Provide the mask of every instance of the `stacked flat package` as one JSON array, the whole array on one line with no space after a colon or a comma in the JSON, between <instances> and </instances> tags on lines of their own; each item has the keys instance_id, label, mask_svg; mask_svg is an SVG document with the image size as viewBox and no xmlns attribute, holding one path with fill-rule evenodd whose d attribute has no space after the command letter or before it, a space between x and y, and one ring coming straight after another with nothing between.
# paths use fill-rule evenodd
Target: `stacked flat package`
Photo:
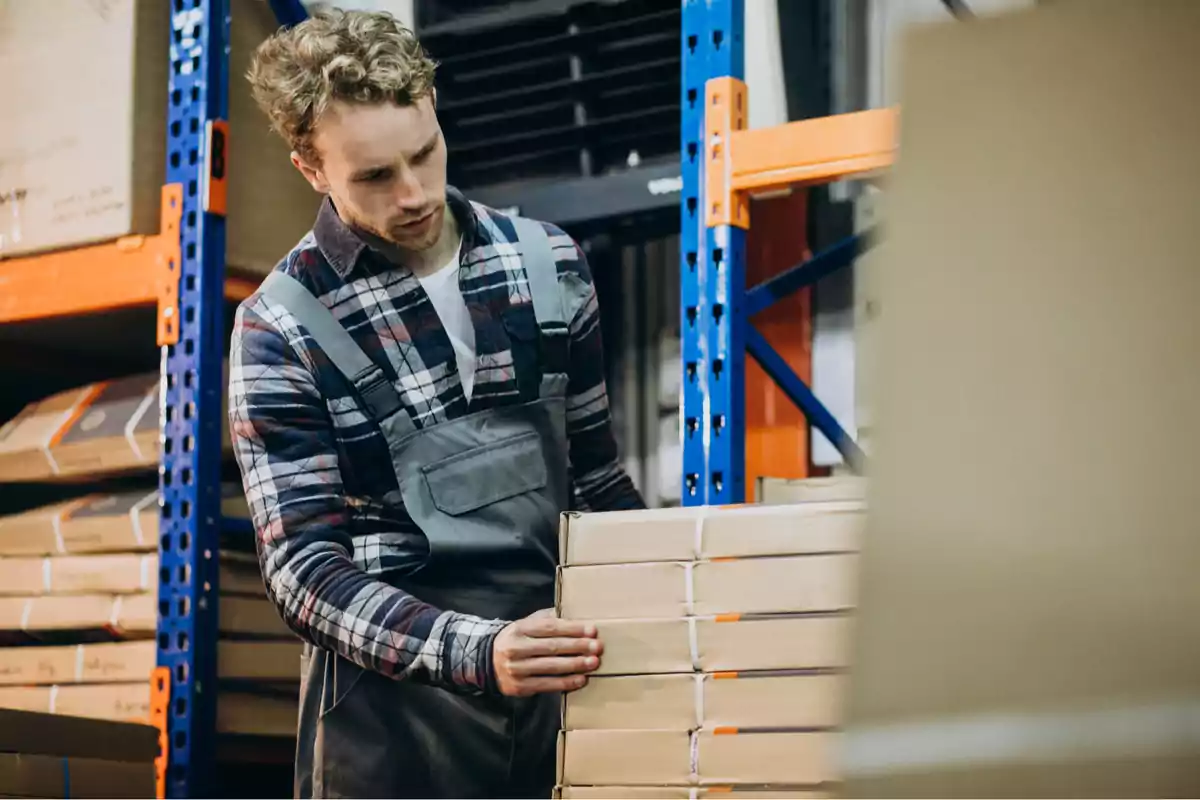
<instances>
[{"instance_id":1,"label":"stacked flat package","mask_svg":"<svg viewBox=\"0 0 1200 800\"><path fill-rule=\"evenodd\" d=\"M0 519L0 707L117 720L147 720L150 706L150 677L156 663L160 537L157 493L144 491L90 496ZM266 598L256 560L251 554L221 551L218 668L223 684L218 709L218 727L221 731L265 735L293 735L300 646ZM234 488L223 505L225 516L245 516L245 503Z\"/></svg>"},{"instance_id":2,"label":"stacked flat package","mask_svg":"<svg viewBox=\"0 0 1200 800\"><path fill-rule=\"evenodd\" d=\"M52 481L101 478L157 468L160 456L160 375L155 373L129 376L70 389L30 404L0 427L0 481ZM171 442L171 447L190 448L191 442ZM222 441L228 449L230 437L223 431Z\"/></svg>"},{"instance_id":3,"label":"stacked flat package","mask_svg":"<svg viewBox=\"0 0 1200 800\"><path fill-rule=\"evenodd\" d=\"M1034 12L922 31L909 40L902 72L899 161L890 180L879 271L877 419L843 762L848 796L868 797L1200 797L1200 527L1196 491L1200 445L1200 271L1198 261L1200 142L1200 4L1189 0L1057 0Z\"/></svg>"},{"instance_id":4,"label":"stacked flat package","mask_svg":"<svg viewBox=\"0 0 1200 800\"><path fill-rule=\"evenodd\" d=\"M146 798L156 796L156 777L155 760L159 752L159 732L149 725L69 718L53 715L0 709L0 797L41 798Z\"/></svg>"},{"instance_id":5,"label":"stacked flat package","mask_svg":"<svg viewBox=\"0 0 1200 800\"><path fill-rule=\"evenodd\" d=\"M736 791L763 797L793 797L825 793L837 778L834 764L851 610L855 604L856 549L864 516L861 501L808 503L791 506L664 510L567 515L562 523L557 611L562 618L594 621L605 647L600 668L585 688L565 697L558 780L562 797L687 797L700 793Z\"/></svg>"},{"instance_id":6,"label":"stacked flat package","mask_svg":"<svg viewBox=\"0 0 1200 800\"><path fill-rule=\"evenodd\" d=\"M194 159L205 131L170 129L167 122L168 103L181 103L184 97L168 97L169 71L192 71L195 66L189 54L193 42L205 38L207 21L198 11L182 10L174 21L183 26L171 37L172 14L178 4L156 0L108 0L67 4L0 0L0 107L9 110L0 129L0 259L111 240L130 235L159 233L161 191L168 159ZM279 26L268 4L259 0L233 0L229 73L227 261L231 270L262 276L272 268L311 226L320 199L290 164L288 146L270 131L268 121L253 104L245 74L254 48ZM182 190L193 194L204 188L188 184ZM172 66L172 49L182 62ZM64 54L87 54L77 59Z\"/></svg>"}]
</instances>

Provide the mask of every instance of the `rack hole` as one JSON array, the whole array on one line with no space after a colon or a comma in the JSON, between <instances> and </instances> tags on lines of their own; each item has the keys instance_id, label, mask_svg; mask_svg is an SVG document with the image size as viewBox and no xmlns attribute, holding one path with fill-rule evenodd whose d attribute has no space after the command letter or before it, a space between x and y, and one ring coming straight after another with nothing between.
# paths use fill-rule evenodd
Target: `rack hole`
<instances>
[{"instance_id":1,"label":"rack hole","mask_svg":"<svg viewBox=\"0 0 1200 800\"><path fill-rule=\"evenodd\" d=\"M198 162L198 154L196 150L192 148L189 152L188 162L190 166L195 166Z\"/></svg>"},{"instance_id":2,"label":"rack hole","mask_svg":"<svg viewBox=\"0 0 1200 800\"><path fill-rule=\"evenodd\" d=\"M176 665L176 678L179 683L185 683L188 679L188 665L184 662Z\"/></svg>"},{"instance_id":3,"label":"rack hole","mask_svg":"<svg viewBox=\"0 0 1200 800\"><path fill-rule=\"evenodd\" d=\"M200 96L200 89L198 85L192 87L191 92L191 99L193 103L199 102Z\"/></svg>"},{"instance_id":4,"label":"rack hole","mask_svg":"<svg viewBox=\"0 0 1200 800\"><path fill-rule=\"evenodd\" d=\"M189 453L193 451L194 447L194 437L190 435L184 437L183 444L183 449L185 453Z\"/></svg>"},{"instance_id":5,"label":"rack hole","mask_svg":"<svg viewBox=\"0 0 1200 800\"><path fill-rule=\"evenodd\" d=\"M181 473L181 478L184 485L191 485L192 481L192 472L191 468L184 468Z\"/></svg>"},{"instance_id":6,"label":"rack hole","mask_svg":"<svg viewBox=\"0 0 1200 800\"><path fill-rule=\"evenodd\" d=\"M170 607L169 602L165 601L159 601L159 613L161 617L168 617L170 613Z\"/></svg>"},{"instance_id":7,"label":"rack hole","mask_svg":"<svg viewBox=\"0 0 1200 800\"><path fill-rule=\"evenodd\" d=\"M178 168L181 163L181 159L179 151L173 151L170 155L170 163L172 168Z\"/></svg>"},{"instance_id":8,"label":"rack hole","mask_svg":"<svg viewBox=\"0 0 1200 800\"><path fill-rule=\"evenodd\" d=\"M725 419L724 415L718 415L713 415L711 422L713 434L719 436L724 428Z\"/></svg>"},{"instance_id":9,"label":"rack hole","mask_svg":"<svg viewBox=\"0 0 1200 800\"><path fill-rule=\"evenodd\" d=\"M193 418L195 413L195 402L188 401L184 406L183 416L185 420L189 420Z\"/></svg>"},{"instance_id":10,"label":"rack hole","mask_svg":"<svg viewBox=\"0 0 1200 800\"><path fill-rule=\"evenodd\" d=\"M163 550L169 550L170 546L170 539L169 534L164 534L160 539L160 548Z\"/></svg>"},{"instance_id":11,"label":"rack hole","mask_svg":"<svg viewBox=\"0 0 1200 800\"><path fill-rule=\"evenodd\" d=\"M186 698L177 698L175 704L175 710L176 716L184 716L187 712L188 704Z\"/></svg>"},{"instance_id":12,"label":"rack hole","mask_svg":"<svg viewBox=\"0 0 1200 800\"><path fill-rule=\"evenodd\" d=\"M689 109L695 109L698 96L697 90L693 88L689 88L687 92L687 98Z\"/></svg>"},{"instance_id":13,"label":"rack hole","mask_svg":"<svg viewBox=\"0 0 1200 800\"><path fill-rule=\"evenodd\" d=\"M189 126L190 132L194 134L199 132L199 122L198 118L192 117L189 122Z\"/></svg>"},{"instance_id":14,"label":"rack hole","mask_svg":"<svg viewBox=\"0 0 1200 800\"><path fill-rule=\"evenodd\" d=\"M698 419L694 417L688 417L685 421L685 431L688 438L693 438L699 429Z\"/></svg>"},{"instance_id":15,"label":"rack hole","mask_svg":"<svg viewBox=\"0 0 1200 800\"><path fill-rule=\"evenodd\" d=\"M187 188L187 192L189 197L195 197L197 193L197 183L194 179L188 182Z\"/></svg>"},{"instance_id":16,"label":"rack hole","mask_svg":"<svg viewBox=\"0 0 1200 800\"><path fill-rule=\"evenodd\" d=\"M187 737L185 731L176 731L174 735L174 744L177 749L182 749L187 744Z\"/></svg>"},{"instance_id":17,"label":"rack hole","mask_svg":"<svg viewBox=\"0 0 1200 800\"><path fill-rule=\"evenodd\" d=\"M171 766L170 770L171 776L171 780L174 782L181 782L185 776L185 769L182 765L176 764Z\"/></svg>"},{"instance_id":18,"label":"rack hole","mask_svg":"<svg viewBox=\"0 0 1200 800\"><path fill-rule=\"evenodd\" d=\"M715 49L719 50L722 45L724 37L723 31L719 30L714 30L712 34L712 40Z\"/></svg>"},{"instance_id":19,"label":"rack hole","mask_svg":"<svg viewBox=\"0 0 1200 800\"><path fill-rule=\"evenodd\" d=\"M696 362L687 362L685 366L685 374L687 382L693 384L696 382L698 371Z\"/></svg>"},{"instance_id":20,"label":"rack hole","mask_svg":"<svg viewBox=\"0 0 1200 800\"><path fill-rule=\"evenodd\" d=\"M171 95L171 99L172 105L177 106L181 105L182 99L182 93L178 90L174 90Z\"/></svg>"},{"instance_id":21,"label":"rack hole","mask_svg":"<svg viewBox=\"0 0 1200 800\"><path fill-rule=\"evenodd\" d=\"M177 635L177 646L180 651L186 652L189 650L190 642L189 638L186 632L179 632Z\"/></svg>"},{"instance_id":22,"label":"rack hole","mask_svg":"<svg viewBox=\"0 0 1200 800\"><path fill-rule=\"evenodd\" d=\"M723 359L717 358L719 359L714 359L712 364L714 377L716 380L720 380L723 370Z\"/></svg>"},{"instance_id":23,"label":"rack hole","mask_svg":"<svg viewBox=\"0 0 1200 800\"><path fill-rule=\"evenodd\" d=\"M712 258L714 266L719 266L723 260L723 248L714 248L712 252Z\"/></svg>"},{"instance_id":24,"label":"rack hole","mask_svg":"<svg viewBox=\"0 0 1200 800\"><path fill-rule=\"evenodd\" d=\"M188 616L190 612L190 598L184 597L177 600L177 611L180 616Z\"/></svg>"},{"instance_id":25,"label":"rack hole","mask_svg":"<svg viewBox=\"0 0 1200 800\"><path fill-rule=\"evenodd\" d=\"M173 452L173 439L170 437L166 437L163 442L163 450L164 454L169 455Z\"/></svg>"},{"instance_id":26,"label":"rack hole","mask_svg":"<svg viewBox=\"0 0 1200 800\"><path fill-rule=\"evenodd\" d=\"M175 411L173 406L167 406L165 409L165 421L170 424L174 418Z\"/></svg>"},{"instance_id":27,"label":"rack hole","mask_svg":"<svg viewBox=\"0 0 1200 800\"><path fill-rule=\"evenodd\" d=\"M695 35L689 35L687 38L687 43L689 54L694 54L698 43L698 37Z\"/></svg>"},{"instance_id":28,"label":"rack hole","mask_svg":"<svg viewBox=\"0 0 1200 800\"><path fill-rule=\"evenodd\" d=\"M689 328L694 328L698 313L696 307L692 306L688 306L685 313Z\"/></svg>"},{"instance_id":29,"label":"rack hole","mask_svg":"<svg viewBox=\"0 0 1200 800\"><path fill-rule=\"evenodd\" d=\"M696 197L688 197L686 201L686 206L689 218L694 218L696 214L696 211L698 204ZM692 254L694 259L694 254Z\"/></svg>"},{"instance_id":30,"label":"rack hole","mask_svg":"<svg viewBox=\"0 0 1200 800\"><path fill-rule=\"evenodd\" d=\"M188 227L194 227L196 223L196 213L193 211L189 211L187 215L187 223Z\"/></svg>"},{"instance_id":31,"label":"rack hole","mask_svg":"<svg viewBox=\"0 0 1200 800\"><path fill-rule=\"evenodd\" d=\"M196 252L196 247L195 243L188 243L186 247L186 257L190 260L195 258Z\"/></svg>"},{"instance_id":32,"label":"rack hole","mask_svg":"<svg viewBox=\"0 0 1200 800\"><path fill-rule=\"evenodd\" d=\"M181 553L186 553L190 548L190 536L188 532L184 531L179 534L179 549Z\"/></svg>"},{"instance_id":33,"label":"rack hole","mask_svg":"<svg viewBox=\"0 0 1200 800\"><path fill-rule=\"evenodd\" d=\"M689 251L686 255L686 260L689 270L689 271L695 272L698 260L696 251Z\"/></svg>"},{"instance_id":34,"label":"rack hole","mask_svg":"<svg viewBox=\"0 0 1200 800\"><path fill-rule=\"evenodd\" d=\"M193 355L195 349L194 344L194 340L189 339L185 341L185 354L189 356Z\"/></svg>"},{"instance_id":35,"label":"rack hole","mask_svg":"<svg viewBox=\"0 0 1200 800\"><path fill-rule=\"evenodd\" d=\"M184 314L186 323L190 324L194 323L195 319L195 311L194 307L189 306L184 308ZM190 385L186 383L186 376L185 379L185 385Z\"/></svg>"},{"instance_id":36,"label":"rack hole","mask_svg":"<svg viewBox=\"0 0 1200 800\"><path fill-rule=\"evenodd\" d=\"M182 565L178 567L178 580L181 585L186 585L190 584L190 565Z\"/></svg>"},{"instance_id":37,"label":"rack hole","mask_svg":"<svg viewBox=\"0 0 1200 800\"><path fill-rule=\"evenodd\" d=\"M192 388L195 380L195 371L190 369L185 371L184 376L184 384L185 388Z\"/></svg>"},{"instance_id":38,"label":"rack hole","mask_svg":"<svg viewBox=\"0 0 1200 800\"><path fill-rule=\"evenodd\" d=\"M169 635L166 633L160 633L158 636L158 643L159 649L164 650L169 647Z\"/></svg>"},{"instance_id":39,"label":"rack hole","mask_svg":"<svg viewBox=\"0 0 1200 800\"><path fill-rule=\"evenodd\" d=\"M170 126L170 132L172 137L178 137L181 131L181 127L179 121L177 120L172 122Z\"/></svg>"},{"instance_id":40,"label":"rack hole","mask_svg":"<svg viewBox=\"0 0 1200 800\"><path fill-rule=\"evenodd\" d=\"M190 292L196 290L196 280L195 276L187 276L185 283L185 289Z\"/></svg>"},{"instance_id":41,"label":"rack hole","mask_svg":"<svg viewBox=\"0 0 1200 800\"><path fill-rule=\"evenodd\" d=\"M719 493L723 490L723 472L714 472L712 475L712 485L715 491Z\"/></svg>"},{"instance_id":42,"label":"rack hole","mask_svg":"<svg viewBox=\"0 0 1200 800\"><path fill-rule=\"evenodd\" d=\"M689 162L695 163L698 152L698 145L694 142L689 142L687 146L687 150Z\"/></svg>"},{"instance_id":43,"label":"rack hole","mask_svg":"<svg viewBox=\"0 0 1200 800\"><path fill-rule=\"evenodd\" d=\"M685 490L689 496L696 496L699 483L699 475L695 473L690 473L685 476Z\"/></svg>"},{"instance_id":44,"label":"rack hole","mask_svg":"<svg viewBox=\"0 0 1200 800\"><path fill-rule=\"evenodd\" d=\"M714 303L712 310L712 315L715 322L719 324L723 316L723 304L719 303Z\"/></svg>"},{"instance_id":45,"label":"rack hole","mask_svg":"<svg viewBox=\"0 0 1200 800\"><path fill-rule=\"evenodd\" d=\"M173 507L171 503L164 501L161 505L161 516L165 519L171 519L173 516Z\"/></svg>"},{"instance_id":46,"label":"rack hole","mask_svg":"<svg viewBox=\"0 0 1200 800\"><path fill-rule=\"evenodd\" d=\"M160 583L165 584L169 582L170 578L170 570L166 567L161 567L160 570Z\"/></svg>"},{"instance_id":47,"label":"rack hole","mask_svg":"<svg viewBox=\"0 0 1200 800\"><path fill-rule=\"evenodd\" d=\"M181 517L185 519L190 516L191 510L190 501L185 500L181 502Z\"/></svg>"}]
</instances>

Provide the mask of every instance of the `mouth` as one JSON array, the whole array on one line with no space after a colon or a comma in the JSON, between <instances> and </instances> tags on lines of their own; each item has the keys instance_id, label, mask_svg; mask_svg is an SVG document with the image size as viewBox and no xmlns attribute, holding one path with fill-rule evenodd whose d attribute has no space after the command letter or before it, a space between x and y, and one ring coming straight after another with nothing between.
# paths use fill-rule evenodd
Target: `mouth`
<instances>
[{"instance_id":1,"label":"mouth","mask_svg":"<svg viewBox=\"0 0 1200 800\"><path fill-rule=\"evenodd\" d=\"M432 219L437 210L435 207L420 217L399 224L398 227L402 229L409 230L419 228Z\"/></svg>"}]
</instances>

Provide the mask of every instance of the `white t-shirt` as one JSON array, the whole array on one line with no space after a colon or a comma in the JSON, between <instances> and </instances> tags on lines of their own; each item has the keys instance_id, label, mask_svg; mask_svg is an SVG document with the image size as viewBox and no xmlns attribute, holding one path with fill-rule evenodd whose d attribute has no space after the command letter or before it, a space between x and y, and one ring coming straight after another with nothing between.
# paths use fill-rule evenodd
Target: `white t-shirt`
<instances>
[{"instance_id":1,"label":"white t-shirt","mask_svg":"<svg viewBox=\"0 0 1200 800\"><path fill-rule=\"evenodd\" d=\"M459 268L461 239L451 258L438 270L419 279L426 293L430 299L453 346L458 370L466 399L470 401L472 396L476 366L476 344L474 327L459 285Z\"/></svg>"}]
</instances>

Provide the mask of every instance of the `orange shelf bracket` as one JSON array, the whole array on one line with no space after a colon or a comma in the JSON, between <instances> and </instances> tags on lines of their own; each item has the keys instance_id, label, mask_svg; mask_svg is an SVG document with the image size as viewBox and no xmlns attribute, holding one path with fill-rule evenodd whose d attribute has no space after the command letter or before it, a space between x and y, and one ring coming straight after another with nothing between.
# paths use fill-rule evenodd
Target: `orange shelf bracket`
<instances>
[{"instance_id":1,"label":"orange shelf bracket","mask_svg":"<svg viewBox=\"0 0 1200 800\"><path fill-rule=\"evenodd\" d=\"M826 183L852 177L859 177L884 170L893 164L896 156L898 113L897 109L876 109L794 122L775 127L744 131L734 134L730 143L730 184L734 193L767 192L794 186Z\"/></svg>"},{"instance_id":2,"label":"orange shelf bracket","mask_svg":"<svg viewBox=\"0 0 1200 800\"><path fill-rule=\"evenodd\" d=\"M159 234L154 237L153 247L156 273L158 277L156 284L157 318L157 344L161 346L178 343L179 334L179 281L181 257L180 238L183 198L181 184L169 184L163 187Z\"/></svg>"},{"instance_id":3,"label":"orange shelf bracket","mask_svg":"<svg viewBox=\"0 0 1200 800\"><path fill-rule=\"evenodd\" d=\"M168 765L169 744L168 721L170 702L171 674L169 667L156 667L151 674L150 713L150 724L159 730L159 753L155 760L156 784L156 797L161 799L166 797L166 777Z\"/></svg>"},{"instance_id":4,"label":"orange shelf bracket","mask_svg":"<svg viewBox=\"0 0 1200 800\"><path fill-rule=\"evenodd\" d=\"M707 226L731 225L745 229L749 227L749 202L746 194L736 192L732 178L735 165L733 143L736 135L745 130L747 124L748 104L747 86L743 81L729 77L709 79L706 84L705 143L705 214Z\"/></svg>"}]
</instances>

